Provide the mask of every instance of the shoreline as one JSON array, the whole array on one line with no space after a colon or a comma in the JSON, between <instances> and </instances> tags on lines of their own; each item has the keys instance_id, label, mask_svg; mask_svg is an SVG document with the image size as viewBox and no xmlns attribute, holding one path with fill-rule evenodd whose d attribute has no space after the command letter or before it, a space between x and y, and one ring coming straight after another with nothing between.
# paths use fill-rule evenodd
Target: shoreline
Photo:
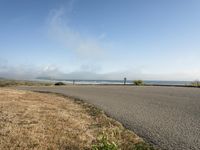
<instances>
[{"instance_id":1,"label":"shoreline","mask_svg":"<svg viewBox=\"0 0 200 150\"><path fill-rule=\"evenodd\" d=\"M64 81L58 80L59 81L53 80L55 81L47 80L33 80L35 81L29 80L18 80L0 79L0 87L4 87L19 86L55 86L55 83L61 82L65 84L66 85L58 85L61 86L75 85L86 86L144 86L167 87L179 87L196 88L200 88L200 86L198 86L192 85L192 82L188 81L179 81L181 82L185 82L185 84L171 84L157 83L159 84L153 83L145 83L145 80L143 85L136 85L132 83L130 83L130 81L125 84L121 83L109 83L93 82L92 84L92 81L103 81L101 80L75 80L75 82L69 83L63 80ZM161 82L174 82L172 81L160 81ZM91 81L91 83L87 83L87 81ZM154 81L157 82L160 82L158 81ZM155 82L153 81L151 81L151 82ZM175 82L177 82L177 81L173 81ZM70 79L69 81L71 81ZM148 82L147 80L146 82Z\"/></svg>"}]
</instances>

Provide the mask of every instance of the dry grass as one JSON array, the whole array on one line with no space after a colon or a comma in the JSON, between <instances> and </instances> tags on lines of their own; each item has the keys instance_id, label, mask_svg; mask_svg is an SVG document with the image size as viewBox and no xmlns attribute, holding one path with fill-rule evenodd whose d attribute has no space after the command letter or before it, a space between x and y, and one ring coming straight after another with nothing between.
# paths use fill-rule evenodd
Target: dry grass
<instances>
[{"instance_id":1,"label":"dry grass","mask_svg":"<svg viewBox=\"0 0 200 150\"><path fill-rule=\"evenodd\" d=\"M53 84L54 83L46 82L32 81L25 81L15 80L1 79L0 77L0 87L5 87L20 86L52 86Z\"/></svg>"},{"instance_id":2,"label":"dry grass","mask_svg":"<svg viewBox=\"0 0 200 150\"><path fill-rule=\"evenodd\" d=\"M97 137L103 132L107 134L111 140L117 142L120 148L129 150L133 144L143 141L137 135L123 128L121 124L108 117L103 113L97 109L84 103L75 101L69 98L59 96L52 94L38 93L5 89L0 88L0 148L5 150L9 149L65 149L70 150L87 149L91 149L92 145L97 142Z\"/></svg>"}]
</instances>

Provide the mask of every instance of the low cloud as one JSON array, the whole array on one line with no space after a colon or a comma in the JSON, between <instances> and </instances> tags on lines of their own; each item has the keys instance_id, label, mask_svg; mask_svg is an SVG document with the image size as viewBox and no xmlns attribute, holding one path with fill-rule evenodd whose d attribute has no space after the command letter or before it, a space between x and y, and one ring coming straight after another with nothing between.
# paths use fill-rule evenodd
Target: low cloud
<instances>
[{"instance_id":1,"label":"low cloud","mask_svg":"<svg viewBox=\"0 0 200 150\"><path fill-rule=\"evenodd\" d=\"M39 76L44 76L57 77L61 77L62 73L63 74L56 66L52 65L41 66L27 65L20 65L16 66L5 64L4 65L0 65L0 77L2 77L10 79L25 79L29 80L30 79L34 79Z\"/></svg>"},{"instance_id":2,"label":"low cloud","mask_svg":"<svg viewBox=\"0 0 200 150\"><path fill-rule=\"evenodd\" d=\"M99 68L93 68L90 66L81 66L80 69L72 72L66 73L62 72L59 68L59 66L53 65L52 64L48 65L39 66L29 65L9 66L6 62L7 61L1 61L0 66L0 77L15 79L25 79L29 80L30 79L34 79L38 77L49 77L59 79L78 79L93 80L121 80L125 77L130 80L140 79L145 80L183 80L181 81L188 80L200 80L200 71L198 70L194 70L189 72L188 74L189 71L185 72L166 74L154 74L146 73L139 71L122 71L106 73L95 73L98 71L94 71Z\"/></svg>"},{"instance_id":3,"label":"low cloud","mask_svg":"<svg viewBox=\"0 0 200 150\"><path fill-rule=\"evenodd\" d=\"M73 10L73 0L68 3L67 7L60 7L59 9L55 9L50 12L47 21L48 30L48 34L52 40L65 47L67 51L72 51L77 57L84 59L80 68L71 72L63 72L58 65L51 64L39 66L31 65L19 65L17 66L13 65L9 65L7 60L0 59L0 77L10 78L15 79L33 79L39 77L47 77L63 79L91 79L98 80L96 79L113 80L122 79L126 77L131 80L139 79L146 80L195 80L200 79L200 72L198 69L194 70L187 70L183 72L178 71L173 73L168 73L159 74L140 71L143 69L133 69L130 71L124 70L112 72L108 72L102 73L103 68L97 60L97 59L102 61L105 56L107 52L107 47L109 44L104 41L107 33L103 33L97 36L85 35L76 29L70 26L70 20L68 16ZM183 58L179 63L183 63L188 59ZM188 64L193 64L193 56ZM77 60L83 60L79 59Z\"/></svg>"},{"instance_id":4,"label":"low cloud","mask_svg":"<svg viewBox=\"0 0 200 150\"><path fill-rule=\"evenodd\" d=\"M119 80L124 78L125 77L130 80L140 79L145 80L183 80L181 81L188 80L200 80L200 70L198 69L185 70L185 72L165 73L161 74L151 73L145 72L145 69L137 68L132 68L130 72L130 70L117 71L111 72L100 73L102 68L100 66L89 64L91 65L81 65L77 70L70 72L67 73L60 70L60 66L53 64L49 64L37 66L33 65L9 65L8 61L2 58L0 58L0 77L15 79L34 79L38 77L48 77L60 79L71 79L100 80Z\"/></svg>"}]
</instances>

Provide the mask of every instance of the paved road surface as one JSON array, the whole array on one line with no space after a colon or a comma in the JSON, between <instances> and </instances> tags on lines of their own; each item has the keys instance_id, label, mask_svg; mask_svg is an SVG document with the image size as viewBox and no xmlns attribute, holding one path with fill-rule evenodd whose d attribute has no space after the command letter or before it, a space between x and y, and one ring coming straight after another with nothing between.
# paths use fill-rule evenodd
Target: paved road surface
<instances>
[{"instance_id":1,"label":"paved road surface","mask_svg":"<svg viewBox=\"0 0 200 150\"><path fill-rule=\"evenodd\" d=\"M75 85L77 86L57 87L50 87L24 88L24 89L44 91L48 91L65 94L65 95L72 96L83 99L87 102L91 103L102 109L109 115L123 123L127 127L148 141L158 146L163 149L178 150L200 150L200 89L194 88L160 87L144 87L122 86L89 86Z\"/></svg>"}]
</instances>

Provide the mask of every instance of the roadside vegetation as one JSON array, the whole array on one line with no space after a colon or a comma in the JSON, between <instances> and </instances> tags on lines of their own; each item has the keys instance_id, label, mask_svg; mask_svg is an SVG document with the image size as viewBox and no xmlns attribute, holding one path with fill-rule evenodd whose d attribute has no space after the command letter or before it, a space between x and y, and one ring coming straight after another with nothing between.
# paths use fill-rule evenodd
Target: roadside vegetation
<instances>
[{"instance_id":1,"label":"roadside vegetation","mask_svg":"<svg viewBox=\"0 0 200 150\"><path fill-rule=\"evenodd\" d=\"M145 85L143 84L145 83L141 80L134 80L133 83L134 85L139 86Z\"/></svg>"},{"instance_id":2,"label":"roadside vegetation","mask_svg":"<svg viewBox=\"0 0 200 150\"><path fill-rule=\"evenodd\" d=\"M142 139L132 132L126 129L118 122L106 116L104 112L78 99L74 99L62 96L57 94L28 92L29 91L22 91L0 88L0 129L0 149L8 150L9 149L55 149L84 150L153 150L153 148L144 142Z\"/></svg>"},{"instance_id":3,"label":"roadside vegetation","mask_svg":"<svg viewBox=\"0 0 200 150\"><path fill-rule=\"evenodd\" d=\"M61 86L66 85L65 83L61 82L57 82L53 85L57 86Z\"/></svg>"},{"instance_id":4,"label":"roadside vegetation","mask_svg":"<svg viewBox=\"0 0 200 150\"><path fill-rule=\"evenodd\" d=\"M26 81L12 80L4 79L0 79L0 87L4 87L19 86L50 86L54 84L47 82L42 82L30 81Z\"/></svg>"},{"instance_id":5,"label":"roadside vegetation","mask_svg":"<svg viewBox=\"0 0 200 150\"><path fill-rule=\"evenodd\" d=\"M190 84L195 87L200 87L200 81L195 81Z\"/></svg>"}]
</instances>

